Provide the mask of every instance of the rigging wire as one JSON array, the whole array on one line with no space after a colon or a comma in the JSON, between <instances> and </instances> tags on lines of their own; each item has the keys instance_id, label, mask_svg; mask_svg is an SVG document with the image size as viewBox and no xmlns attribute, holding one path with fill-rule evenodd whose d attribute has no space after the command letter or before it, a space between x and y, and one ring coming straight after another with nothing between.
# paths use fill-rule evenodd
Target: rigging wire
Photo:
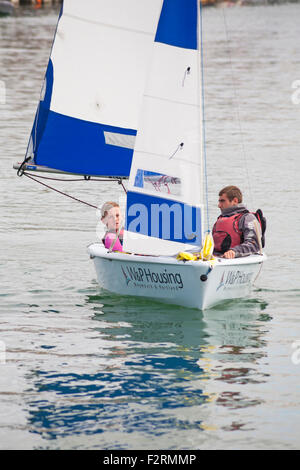
<instances>
[{"instance_id":1,"label":"rigging wire","mask_svg":"<svg viewBox=\"0 0 300 470\"><path fill-rule=\"evenodd\" d=\"M22 174L34 181L56 192L72 199L76 201L84 204L93 208L98 209L98 207L96 206L81 200L64 192L50 186L35 178L31 175L25 172Z\"/></svg>"},{"instance_id":2,"label":"rigging wire","mask_svg":"<svg viewBox=\"0 0 300 470\"><path fill-rule=\"evenodd\" d=\"M227 51L229 58L231 71L232 81L232 85L234 93L234 97L236 110L240 136L241 138L241 143L242 151L244 162L244 168L246 172L246 176L251 204L253 205L253 200L250 181L249 172L247 162L245 146L244 139L244 134L242 128L240 114L239 99L237 91L233 69L232 58L230 46L230 41L227 24L225 12L225 8L222 8L224 25L226 37L227 46Z\"/></svg>"}]
</instances>

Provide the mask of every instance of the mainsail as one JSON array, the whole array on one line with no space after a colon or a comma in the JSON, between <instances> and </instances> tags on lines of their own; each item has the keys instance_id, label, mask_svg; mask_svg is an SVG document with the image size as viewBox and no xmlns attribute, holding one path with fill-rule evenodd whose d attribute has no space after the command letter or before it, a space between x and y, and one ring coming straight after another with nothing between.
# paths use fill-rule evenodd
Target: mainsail
<instances>
[{"instance_id":1,"label":"mainsail","mask_svg":"<svg viewBox=\"0 0 300 470\"><path fill-rule=\"evenodd\" d=\"M161 0L64 0L61 11L53 44L51 54L26 156L31 158L31 162L42 167L86 175L128 177L130 169L145 81L154 37L161 7Z\"/></svg>"},{"instance_id":2,"label":"mainsail","mask_svg":"<svg viewBox=\"0 0 300 470\"><path fill-rule=\"evenodd\" d=\"M201 245L203 220L202 145L201 91L202 87L201 76L200 11L199 0L164 0L153 46L151 66L145 88L130 174L127 197L126 226L124 237L124 249L129 252L159 255L173 255L179 251Z\"/></svg>"}]
</instances>

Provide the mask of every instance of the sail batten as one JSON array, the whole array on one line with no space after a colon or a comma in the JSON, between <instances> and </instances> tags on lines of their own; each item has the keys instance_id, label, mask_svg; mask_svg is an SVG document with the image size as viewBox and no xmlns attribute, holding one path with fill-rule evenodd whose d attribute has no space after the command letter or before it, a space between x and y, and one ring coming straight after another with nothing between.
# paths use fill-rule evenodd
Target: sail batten
<instances>
[{"instance_id":1,"label":"sail batten","mask_svg":"<svg viewBox=\"0 0 300 470\"><path fill-rule=\"evenodd\" d=\"M152 152L136 148L135 150L136 154L139 154L144 155L150 157L158 157L162 159L167 163L171 158L173 159L175 158L171 156L175 153L174 152L166 155L167 154L156 153ZM193 161L176 156L176 161L195 166L200 166L198 167L202 168L202 166L201 162Z\"/></svg>"},{"instance_id":2,"label":"sail batten","mask_svg":"<svg viewBox=\"0 0 300 470\"><path fill-rule=\"evenodd\" d=\"M116 30L125 31L138 34L145 35L152 37L153 33L146 31L135 29L130 28L122 27L112 24L108 24L83 18L73 15L65 13L65 17L66 17L79 21L83 22L87 24L97 25L100 27L111 28Z\"/></svg>"},{"instance_id":3,"label":"sail batten","mask_svg":"<svg viewBox=\"0 0 300 470\"><path fill-rule=\"evenodd\" d=\"M169 102L177 105L178 104L186 106L190 106L199 108L199 104L191 102L175 100L173 99L164 98L159 96L149 95L144 95L144 98L154 100L159 100Z\"/></svg>"}]
</instances>

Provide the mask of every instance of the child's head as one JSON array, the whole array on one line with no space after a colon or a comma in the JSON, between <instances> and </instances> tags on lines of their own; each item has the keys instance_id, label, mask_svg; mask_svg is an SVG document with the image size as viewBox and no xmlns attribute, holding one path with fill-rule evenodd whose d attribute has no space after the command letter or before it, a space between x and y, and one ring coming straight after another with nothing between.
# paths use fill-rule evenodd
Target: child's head
<instances>
[{"instance_id":1,"label":"child's head","mask_svg":"<svg viewBox=\"0 0 300 470\"><path fill-rule=\"evenodd\" d=\"M119 204L118 204L114 202L110 201L105 203L104 203L101 209L101 220L106 226L108 230L113 230L118 231L120 227L120 209Z\"/></svg>"}]
</instances>

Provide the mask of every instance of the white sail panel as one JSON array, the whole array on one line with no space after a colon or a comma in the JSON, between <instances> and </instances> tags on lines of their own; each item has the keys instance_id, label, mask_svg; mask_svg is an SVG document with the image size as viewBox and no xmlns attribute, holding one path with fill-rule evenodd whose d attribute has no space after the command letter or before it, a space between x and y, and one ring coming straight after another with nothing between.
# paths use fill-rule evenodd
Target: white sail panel
<instances>
[{"instance_id":1,"label":"white sail panel","mask_svg":"<svg viewBox=\"0 0 300 470\"><path fill-rule=\"evenodd\" d=\"M195 105L195 99L199 93L199 83L197 82L198 74L198 56L193 49L184 49L176 47L171 47L166 44L155 42L153 46L153 52L151 58L151 80L147 80L147 94L176 102Z\"/></svg>"},{"instance_id":2,"label":"white sail panel","mask_svg":"<svg viewBox=\"0 0 300 470\"><path fill-rule=\"evenodd\" d=\"M51 110L61 114L92 122L133 129L137 129L137 123L153 39L159 12L160 1L133 0L126 2L120 0L100 1L89 0L84 2L84 9L82 1L76 0L65 1L62 17L59 23L51 57L53 64L55 77L51 103ZM118 15L113 14L117 9Z\"/></svg>"},{"instance_id":3,"label":"white sail panel","mask_svg":"<svg viewBox=\"0 0 300 470\"><path fill-rule=\"evenodd\" d=\"M90 24L94 23L101 24L115 28L126 29L152 35L156 30L158 19L162 4L162 0L76 0L64 0L63 7L63 14L79 18L85 22Z\"/></svg>"},{"instance_id":4,"label":"white sail panel","mask_svg":"<svg viewBox=\"0 0 300 470\"><path fill-rule=\"evenodd\" d=\"M198 51L179 48L156 42L153 49L151 69L151 74L145 89L142 112L140 117L139 128L135 149L136 153L135 158L140 153L152 153L173 162L190 162L201 165L202 161L199 154L200 142L199 89L199 56ZM180 151L176 152L179 145ZM185 145L180 146L181 142Z\"/></svg>"},{"instance_id":5,"label":"white sail panel","mask_svg":"<svg viewBox=\"0 0 300 470\"><path fill-rule=\"evenodd\" d=\"M199 108L195 106L180 104L170 101L164 101L159 98L145 96L143 106L143 111L140 118L139 131L136 140L135 150L137 159L139 154L150 153L158 155L163 159L170 160L170 163L183 162L187 164L191 163L195 165L201 166L201 161L199 157L199 147L200 143L199 130Z\"/></svg>"},{"instance_id":6,"label":"white sail panel","mask_svg":"<svg viewBox=\"0 0 300 470\"><path fill-rule=\"evenodd\" d=\"M159 247L154 236L151 237L135 232L126 233L127 241L129 237L130 238L133 248L130 252L136 254L152 255L161 257L162 256L173 256L182 251L190 251L195 250L195 245L187 243L183 245L181 242L177 242L172 240L166 240L161 238L159 242ZM168 236L168 233L165 233L165 236Z\"/></svg>"}]
</instances>

